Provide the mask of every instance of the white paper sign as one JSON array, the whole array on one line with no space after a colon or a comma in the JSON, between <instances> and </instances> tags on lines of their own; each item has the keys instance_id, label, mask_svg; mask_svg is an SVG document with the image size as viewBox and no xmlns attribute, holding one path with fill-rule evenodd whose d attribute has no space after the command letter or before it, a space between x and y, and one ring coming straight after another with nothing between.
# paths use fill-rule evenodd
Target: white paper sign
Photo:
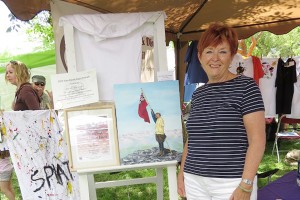
<instances>
[{"instance_id":1,"label":"white paper sign","mask_svg":"<svg viewBox=\"0 0 300 200\"><path fill-rule=\"evenodd\" d=\"M157 79L158 81L162 81L175 80L174 73L174 71L165 71L161 72L157 72Z\"/></svg>"},{"instance_id":2,"label":"white paper sign","mask_svg":"<svg viewBox=\"0 0 300 200\"><path fill-rule=\"evenodd\" d=\"M73 73L58 74L51 76L51 82L53 93L54 109L56 110L68 108L97 102L99 101L99 97L97 80L96 71L94 70L88 70L90 71L85 71Z\"/></svg>"}]
</instances>

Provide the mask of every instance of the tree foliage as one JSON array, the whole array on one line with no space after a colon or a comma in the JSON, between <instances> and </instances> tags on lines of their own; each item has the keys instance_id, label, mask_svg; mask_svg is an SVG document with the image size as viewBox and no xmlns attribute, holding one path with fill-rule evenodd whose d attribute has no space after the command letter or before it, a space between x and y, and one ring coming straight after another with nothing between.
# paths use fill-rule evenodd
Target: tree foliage
<instances>
[{"instance_id":1,"label":"tree foliage","mask_svg":"<svg viewBox=\"0 0 300 200\"><path fill-rule=\"evenodd\" d=\"M7 28L6 32L10 32L14 31L18 32L21 28L21 21L16 18L12 13L9 13L8 17L11 23L9 27Z\"/></svg>"},{"instance_id":2,"label":"tree foliage","mask_svg":"<svg viewBox=\"0 0 300 200\"><path fill-rule=\"evenodd\" d=\"M29 40L34 41L40 40L41 41L43 46L42 45L41 50L45 50L54 49L54 36L52 18L51 13L48 11L43 11L36 16L36 17L29 21L30 27L31 28L27 28L26 32L27 32L29 39Z\"/></svg>"},{"instance_id":3,"label":"tree foliage","mask_svg":"<svg viewBox=\"0 0 300 200\"><path fill-rule=\"evenodd\" d=\"M11 32L15 31L18 32L22 29L25 29L27 36L29 41L31 41L35 43L41 43L41 45L39 45L35 51L43 51L47 50L54 49L54 36L52 18L51 13L48 11L42 11L32 19L28 21L22 21L18 19L12 14L10 13L8 16L10 21L10 25L7 29L6 32Z\"/></svg>"},{"instance_id":4,"label":"tree foliage","mask_svg":"<svg viewBox=\"0 0 300 200\"><path fill-rule=\"evenodd\" d=\"M252 52L252 55L259 57L273 57L277 58L282 57L287 57L296 56L300 55L300 26L299 26L290 31L289 33L281 35L276 35L270 32L266 31L261 32L256 34L252 36L257 38L258 34L261 34L259 38L255 47ZM246 39L245 40L245 41L247 48L250 48L252 42L251 37Z\"/></svg>"}]
</instances>

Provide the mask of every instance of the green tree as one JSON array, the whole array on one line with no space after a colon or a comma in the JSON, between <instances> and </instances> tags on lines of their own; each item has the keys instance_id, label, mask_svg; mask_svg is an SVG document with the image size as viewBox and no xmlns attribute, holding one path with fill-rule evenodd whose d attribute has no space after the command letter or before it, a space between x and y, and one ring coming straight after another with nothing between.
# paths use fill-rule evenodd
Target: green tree
<instances>
[{"instance_id":1,"label":"green tree","mask_svg":"<svg viewBox=\"0 0 300 200\"><path fill-rule=\"evenodd\" d=\"M259 38L255 47L252 52L252 55L259 57L283 57L283 58L300 55L300 25L292 30L288 33L281 35L276 35L270 32L266 31L261 32L260 38ZM251 42L251 38L248 38L244 40L248 49L251 45L252 41ZM257 37L260 33L256 33L253 37Z\"/></svg>"},{"instance_id":2,"label":"green tree","mask_svg":"<svg viewBox=\"0 0 300 200\"><path fill-rule=\"evenodd\" d=\"M6 32L10 32L14 31L18 32L19 30L20 28L21 30L21 24L22 22L15 17L11 12L8 16L9 19L11 23L9 27L7 28Z\"/></svg>"},{"instance_id":3,"label":"green tree","mask_svg":"<svg viewBox=\"0 0 300 200\"><path fill-rule=\"evenodd\" d=\"M25 22L18 19L12 14L10 13L8 17L9 17L11 23L9 27L7 28L6 32L10 32L15 31L17 32L23 29L27 32L28 40L37 43L42 43L33 51L43 51L53 49L55 48L54 43L54 36L52 18L51 13L48 11L42 11L32 19L28 21Z\"/></svg>"},{"instance_id":4,"label":"green tree","mask_svg":"<svg viewBox=\"0 0 300 200\"><path fill-rule=\"evenodd\" d=\"M32 41L37 41L37 40L41 41L43 46L40 47L40 50L46 50L53 49L55 48L54 41L54 36L52 18L51 13L48 11L43 11L40 13L35 17L31 20L29 22L30 26L28 27L26 31L28 35L29 40Z\"/></svg>"}]
</instances>

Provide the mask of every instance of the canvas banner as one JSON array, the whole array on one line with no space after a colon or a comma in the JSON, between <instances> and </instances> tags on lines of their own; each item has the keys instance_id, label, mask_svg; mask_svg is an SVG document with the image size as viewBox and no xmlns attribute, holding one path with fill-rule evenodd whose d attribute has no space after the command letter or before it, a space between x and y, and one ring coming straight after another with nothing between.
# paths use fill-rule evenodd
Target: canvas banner
<instances>
[{"instance_id":1,"label":"canvas banner","mask_svg":"<svg viewBox=\"0 0 300 200\"><path fill-rule=\"evenodd\" d=\"M79 191L77 174L70 171L69 168L69 162L66 143L62 135L62 130L54 111L46 110L38 110L36 111L17 111L3 112L2 124L4 127L2 129L11 157L18 180L22 195L22 199L27 200L44 199L42 200L58 199L62 199L70 200L79 199Z\"/></svg>"}]
</instances>

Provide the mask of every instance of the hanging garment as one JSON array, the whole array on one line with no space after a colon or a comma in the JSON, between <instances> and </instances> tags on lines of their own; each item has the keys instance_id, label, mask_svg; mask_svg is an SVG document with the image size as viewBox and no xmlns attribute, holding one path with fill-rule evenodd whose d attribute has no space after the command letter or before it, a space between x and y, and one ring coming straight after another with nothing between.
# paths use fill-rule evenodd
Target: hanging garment
<instances>
[{"instance_id":1,"label":"hanging garment","mask_svg":"<svg viewBox=\"0 0 300 200\"><path fill-rule=\"evenodd\" d=\"M250 56L252 57L253 67L253 78L258 85L259 85L259 79L263 77L264 76L264 72L262 68L262 64L259 58L255 56Z\"/></svg>"},{"instance_id":2,"label":"hanging garment","mask_svg":"<svg viewBox=\"0 0 300 200\"><path fill-rule=\"evenodd\" d=\"M198 59L198 51L197 49L198 41L192 41L189 46L186 53L185 58L185 62L187 63L187 67L185 77L185 84L183 85L186 85L194 83L206 83L208 82L208 78L206 73L203 69Z\"/></svg>"},{"instance_id":3,"label":"hanging garment","mask_svg":"<svg viewBox=\"0 0 300 200\"><path fill-rule=\"evenodd\" d=\"M294 92L292 101L291 114L286 116L289 118L300 118L300 73L297 77L297 81L298 82L294 83Z\"/></svg>"},{"instance_id":4,"label":"hanging garment","mask_svg":"<svg viewBox=\"0 0 300 200\"><path fill-rule=\"evenodd\" d=\"M265 110L265 117L267 118L271 118L276 117L276 91L275 82L276 78L277 68L278 59L276 58L262 58L261 62L262 64L262 69L264 74L262 78L259 79L259 87L263 98Z\"/></svg>"},{"instance_id":5,"label":"hanging garment","mask_svg":"<svg viewBox=\"0 0 300 200\"><path fill-rule=\"evenodd\" d=\"M141 74L141 82L154 82L154 72L155 68L154 67L154 44L153 37L149 37L145 36L142 39L142 55Z\"/></svg>"},{"instance_id":6,"label":"hanging garment","mask_svg":"<svg viewBox=\"0 0 300 200\"><path fill-rule=\"evenodd\" d=\"M243 56L241 54L237 53L238 54L235 54L229 67L229 71L235 74L237 74L237 69L241 64L242 66L243 60Z\"/></svg>"},{"instance_id":7,"label":"hanging garment","mask_svg":"<svg viewBox=\"0 0 300 200\"><path fill-rule=\"evenodd\" d=\"M288 59L285 63L280 57L278 60L277 71L277 73L275 83L275 87L277 87L276 94L276 114L291 114L291 107L294 91L294 83L297 82L296 71L296 62L292 58L288 58Z\"/></svg>"},{"instance_id":8,"label":"hanging garment","mask_svg":"<svg viewBox=\"0 0 300 200\"><path fill-rule=\"evenodd\" d=\"M229 67L229 71L233 73L234 74L238 74L253 78L253 74L254 74L253 70L253 66L252 57L250 57L243 59L242 55L238 54L236 54L233 59Z\"/></svg>"},{"instance_id":9,"label":"hanging garment","mask_svg":"<svg viewBox=\"0 0 300 200\"><path fill-rule=\"evenodd\" d=\"M291 114L286 116L289 118L300 118L300 56L297 56L293 58L296 62L296 67L297 81L298 82L294 83L294 91L292 103Z\"/></svg>"},{"instance_id":10,"label":"hanging garment","mask_svg":"<svg viewBox=\"0 0 300 200\"><path fill-rule=\"evenodd\" d=\"M263 72L261 63L259 58L255 56L251 56L247 58L244 59L241 54L237 53L233 58L233 59L229 67L229 71L234 74L238 74L245 75L245 76L253 78L256 82L258 85L259 83L259 79L263 77L264 73Z\"/></svg>"}]
</instances>

